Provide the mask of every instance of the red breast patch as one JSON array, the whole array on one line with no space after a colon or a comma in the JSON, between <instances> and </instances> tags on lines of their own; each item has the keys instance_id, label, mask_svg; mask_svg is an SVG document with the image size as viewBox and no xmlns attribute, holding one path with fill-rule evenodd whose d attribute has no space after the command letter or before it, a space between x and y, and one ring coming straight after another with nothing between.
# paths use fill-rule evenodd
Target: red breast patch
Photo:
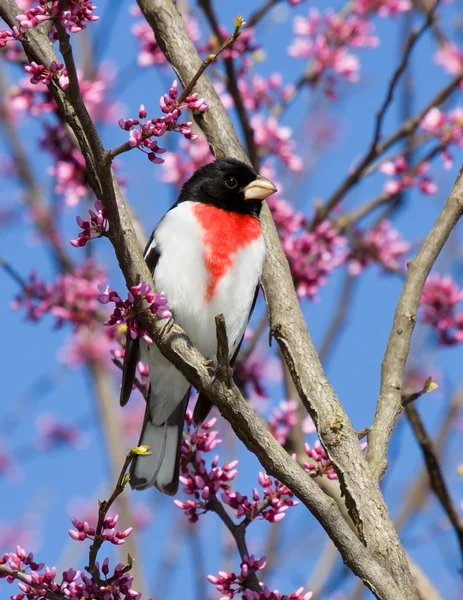
<instances>
[{"instance_id":1,"label":"red breast patch","mask_svg":"<svg viewBox=\"0 0 463 600\"><path fill-rule=\"evenodd\" d=\"M203 232L203 241L205 246L204 261L209 277L205 297L207 301L211 300L215 294L216 288L221 278L230 270L237 252L259 238L261 234L261 225L258 219L250 215L231 212L209 205L196 202L193 206L193 213L201 225Z\"/></svg>"}]
</instances>

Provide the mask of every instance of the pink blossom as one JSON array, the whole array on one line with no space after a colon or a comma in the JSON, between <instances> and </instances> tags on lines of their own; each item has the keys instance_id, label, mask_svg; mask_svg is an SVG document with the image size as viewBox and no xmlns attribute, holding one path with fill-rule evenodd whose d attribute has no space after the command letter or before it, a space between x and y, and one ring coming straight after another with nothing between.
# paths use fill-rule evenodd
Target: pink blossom
<instances>
[{"instance_id":1,"label":"pink blossom","mask_svg":"<svg viewBox=\"0 0 463 600\"><path fill-rule=\"evenodd\" d=\"M372 229L368 230L363 234L356 234L354 246L349 256L349 272L353 275L358 275L369 265L379 262L388 270L397 270L402 269L405 265L405 255L410 251L410 244L402 239L400 233L392 227L389 221L383 220Z\"/></svg>"},{"instance_id":2,"label":"pink blossom","mask_svg":"<svg viewBox=\"0 0 463 600\"><path fill-rule=\"evenodd\" d=\"M293 499L294 495L288 488L278 481L274 480L264 473L259 473L258 480L260 486L263 492L261 498L261 493L257 488L253 488L252 501L238 492L233 492L229 489L225 489L221 495L222 501L233 509L237 517L245 517L248 522L257 519L262 519L274 523L281 521L284 517L287 510L291 507L297 506L299 502Z\"/></svg>"},{"instance_id":3,"label":"pink blossom","mask_svg":"<svg viewBox=\"0 0 463 600\"><path fill-rule=\"evenodd\" d=\"M458 107L445 113L434 106L425 116L421 124L422 129L435 135L441 142L443 146L442 156L445 169L450 169L453 165L453 158L450 152L449 146L454 144L460 148L463 148L463 108Z\"/></svg>"},{"instance_id":4,"label":"pink blossom","mask_svg":"<svg viewBox=\"0 0 463 600\"><path fill-rule=\"evenodd\" d=\"M330 460L329 459L325 451L318 440L315 443L314 447L312 447L307 443L304 444L305 451L307 455L313 462L304 463L303 467L306 472L315 473L318 475L322 475L332 480L337 479L337 475Z\"/></svg>"},{"instance_id":5,"label":"pink blossom","mask_svg":"<svg viewBox=\"0 0 463 600\"><path fill-rule=\"evenodd\" d=\"M150 311L160 319L171 318L172 314L169 309L168 302L163 292L152 293L150 285L143 281L136 286L132 286L128 294L127 300L123 301L115 291L109 289L109 286L99 285L98 288L100 292L97 298L99 302L103 304L114 303L115 307L109 318L103 325L111 326L119 324L125 324L132 339L139 337L143 338L148 344L152 344L153 340L149 336L144 327L137 320L139 310L135 307L135 298L145 299L149 306Z\"/></svg>"},{"instance_id":6,"label":"pink blossom","mask_svg":"<svg viewBox=\"0 0 463 600\"><path fill-rule=\"evenodd\" d=\"M281 445L285 445L289 435L296 424L298 419L297 412L297 402L293 400L282 400L277 407L274 408L268 420L269 428L272 434Z\"/></svg>"},{"instance_id":7,"label":"pink blossom","mask_svg":"<svg viewBox=\"0 0 463 600\"><path fill-rule=\"evenodd\" d=\"M293 27L296 37L288 49L289 54L296 58L312 58L311 70L315 80L331 72L350 82L356 82L359 78L359 62L357 57L349 51L349 48L374 47L378 45L378 39L375 35L372 25L362 14L352 11L346 16L341 16L328 9L323 15L315 8L311 8L307 18L300 16L295 17ZM328 95L333 96L331 85L327 90Z\"/></svg>"},{"instance_id":8,"label":"pink blossom","mask_svg":"<svg viewBox=\"0 0 463 600\"><path fill-rule=\"evenodd\" d=\"M147 67L155 65L159 66L163 66L168 64L164 55L158 44L152 29L145 19L132 24L131 32L137 40L139 45L139 51L137 57L137 62L140 67ZM201 35L197 21L190 14L186 19L186 23L189 34L193 42L197 42L200 39ZM141 11L135 6L130 8L133 16L141 16Z\"/></svg>"},{"instance_id":9,"label":"pink blossom","mask_svg":"<svg viewBox=\"0 0 463 600\"><path fill-rule=\"evenodd\" d=\"M267 78L264 77L259 74L245 71L244 76L239 78L238 85L243 102L246 108L251 111L255 111L267 107L269 108L287 99L294 92L294 86L290 84L283 86L283 76L279 73L274 73Z\"/></svg>"},{"instance_id":10,"label":"pink blossom","mask_svg":"<svg viewBox=\"0 0 463 600\"><path fill-rule=\"evenodd\" d=\"M175 185L179 187L201 166L214 160L208 143L204 137L199 137L192 143L188 143L185 139L181 139L179 144L180 148L178 152L171 152L166 155L162 164L160 178L163 182Z\"/></svg>"},{"instance_id":11,"label":"pink blossom","mask_svg":"<svg viewBox=\"0 0 463 600\"><path fill-rule=\"evenodd\" d=\"M429 170L429 163L425 161L413 167L409 165L403 156L398 156L394 161L386 161L381 165L379 170L384 174L390 176L396 176L396 179L387 180L384 186L384 193L392 196L398 194L407 188L416 186L423 194L430 195L436 193L438 187L429 176L424 174Z\"/></svg>"},{"instance_id":12,"label":"pink blossom","mask_svg":"<svg viewBox=\"0 0 463 600\"><path fill-rule=\"evenodd\" d=\"M274 357L269 357L263 349L257 348L243 360L239 360L236 365L234 370L235 380L237 384L251 401L258 401L269 397L266 387L265 381L275 383L281 380L282 374L280 361L274 359Z\"/></svg>"},{"instance_id":13,"label":"pink blossom","mask_svg":"<svg viewBox=\"0 0 463 600\"><path fill-rule=\"evenodd\" d=\"M94 204L95 211L89 209L89 220L85 221L79 216L76 217L77 224L83 230L78 234L78 238L70 241L71 245L75 247L81 247L86 245L90 240L104 236L108 230L108 222L105 209L101 200L96 200Z\"/></svg>"},{"instance_id":14,"label":"pink blossom","mask_svg":"<svg viewBox=\"0 0 463 600\"><path fill-rule=\"evenodd\" d=\"M198 430L193 428L191 411L186 414L186 433L182 442L180 466L180 481L183 486L184 493L193 498L185 501L174 500L176 506L183 510L190 523L196 523L200 515L208 511L208 501L211 495L215 495L220 491L230 490L230 482L237 476L237 460L219 467L219 457L215 456L212 460L210 468L208 468L202 454L211 452L221 441L218 437L218 432L212 429L216 422L215 418L205 421Z\"/></svg>"},{"instance_id":15,"label":"pink blossom","mask_svg":"<svg viewBox=\"0 0 463 600\"><path fill-rule=\"evenodd\" d=\"M463 301L463 290L459 289L456 284L450 276L440 277L439 275L429 276L426 282L420 302L420 309L422 314L421 321L430 325L435 329L438 336L439 344L448 346L458 344L463 341L463 308L459 308L459 304Z\"/></svg>"},{"instance_id":16,"label":"pink blossom","mask_svg":"<svg viewBox=\"0 0 463 600\"><path fill-rule=\"evenodd\" d=\"M19 14L16 18L22 28L26 30L33 28L47 20L51 20L58 19L65 28L71 33L76 33L86 28L88 22L96 21L100 18L92 13L97 8L88 0L68 0L65 8L62 7L59 0L54 0L52 3L47 0L39 0L39 6L27 9L24 14Z\"/></svg>"},{"instance_id":17,"label":"pink blossom","mask_svg":"<svg viewBox=\"0 0 463 600\"><path fill-rule=\"evenodd\" d=\"M13 570L24 574L27 583L20 583L13 577L0 573L0 577L10 584L16 583L21 591L11 598L14 600L39 600L54 594L70 600L80 600L84 598L99 598L106 600L117 598L121 600L139 600L141 595L131 588L133 577L129 574L130 566L123 563L118 563L110 575L109 559L105 558L101 565L96 563L99 573L99 580L83 572L70 568L63 572L59 579L56 567L49 567L41 563L36 562L32 553L26 554L23 548L17 546L15 552L11 552L0 557L0 564L5 564ZM116 532L112 538L103 540L119 544L123 542L127 532ZM92 537L82 530L83 537ZM71 539L78 539L79 535L73 535ZM124 537L118 538L118 533L121 533ZM85 524L76 522L81 526Z\"/></svg>"},{"instance_id":18,"label":"pink blossom","mask_svg":"<svg viewBox=\"0 0 463 600\"><path fill-rule=\"evenodd\" d=\"M97 295L98 297L97 286L104 281L105 273L91 261L87 261L84 265L75 268L72 272L58 276L53 284L48 284L44 281L38 279L36 273L32 272L27 283L13 303L12 307L15 311L20 308L25 309L27 320L38 321L46 314L52 314L56 319L56 327L61 327L65 322L69 322L76 328L85 325L92 325L97 317L98 306Z\"/></svg>"},{"instance_id":19,"label":"pink blossom","mask_svg":"<svg viewBox=\"0 0 463 600\"><path fill-rule=\"evenodd\" d=\"M133 529L132 526L124 530L116 530L116 525L120 516L116 514L114 517L106 516L103 522L103 529L101 535L104 541L107 541L115 545L120 545L124 543L126 538L132 533ZM69 536L76 541L82 541L86 539L95 539L95 528L90 526L88 522L82 522L73 517L71 519L74 529L69 530Z\"/></svg>"},{"instance_id":20,"label":"pink blossom","mask_svg":"<svg viewBox=\"0 0 463 600\"><path fill-rule=\"evenodd\" d=\"M367 14L376 13L382 17L394 17L401 13L410 11L412 7L412 2L409 0L355 0L353 7L354 11L361 14Z\"/></svg>"},{"instance_id":21,"label":"pink blossom","mask_svg":"<svg viewBox=\"0 0 463 600\"><path fill-rule=\"evenodd\" d=\"M291 128L280 126L275 118L271 117L265 117L261 114L255 114L251 120L251 124L254 130L254 139L262 155L267 156L274 154L291 170L297 172L302 171L303 165L302 159L293 152L295 144L291 139L292 133Z\"/></svg>"},{"instance_id":22,"label":"pink blossom","mask_svg":"<svg viewBox=\"0 0 463 600\"><path fill-rule=\"evenodd\" d=\"M239 594L242 600L311 600L312 596L312 592L303 593L303 587L289 594L281 594L276 590L272 592L267 587L261 584L261 590L257 591L251 590L248 586L248 579L250 574L255 574L265 568L266 564L266 558L264 557L257 559L252 555L249 556L245 555L240 566L240 572L238 575L234 573L224 571L220 571L217 576L208 575L209 582L213 584L221 594L221 600L230 600Z\"/></svg>"},{"instance_id":23,"label":"pink blossom","mask_svg":"<svg viewBox=\"0 0 463 600\"><path fill-rule=\"evenodd\" d=\"M96 332L96 324L93 326L80 326L72 335L61 349L59 350L58 357L61 362L72 367L76 368L90 364L95 364L101 369L108 370L110 366L110 354L114 339L114 331L105 330L101 336L101 330Z\"/></svg>"},{"instance_id":24,"label":"pink blossom","mask_svg":"<svg viewBox=\"0 0 463 600\"><path fill-rule=\"evenodd\" d=\"M11 30L0 30L0 49L5 47L8 41L18 40L22 39L22 35L19 30L15 25Z\"/></svg>"},{"instance_id":25,"label":"pink blossom","mask_svg":"<svg viewBox=\"0 0 463 600\"><path fill-rule=\"evenodd\" d=\"M297 292L300 298L305 297L314 300L320 287L326 283L327 276L336 268L345 262L347 254L346 249L347 241L343 236L339 235L333 223L329 220L325 220L316 226L313 232L304 230L299 234L285 234L281 236L282 244L289 261Z\"/></svg>"},{"instance_id":26,"label":"pink blossom","mask_svg":"<svg viewBox=\"0 0 463 600\"><path fill-rule=\"evenodd\" d=\"M192 122L179 122L182 111L188 109L203 112L209 108L207 102L196 93L187 96L181 104L177 103L178 91L178 85L176 79L169 90L168 94L164 94L160 99L160 107L165 116L146 120L146 109L142 104L139 111L139 119L120 119L118 123L122 130L129 131L129 146L138 148L146 153L150 161L158 165L165 161L157 155L163 153L167 150L159 147L157 141L151 138L156 137L161 137L168 131L176 131L183 135L186 139L195 140L198 136L191 131Z\"/></svg>"},{"instance_id":27,"label":"pink blossom","mask_svg":"<svg viewBox=\"0 0 463 600\"><path fill-rule=\"evenodd\" d=\"M452 75L458 75L463 69L463 49L459 49L453 42L445 42L436 53L435 58L436 63L442 67L448 73Z\"/></svg>"},{"instance_id":28,"label":"pink blossom","mask_svg":"<svg viewBox=\"0 0 463 600\"><path fill-rule=\"evenodd\" d=\"M54 79L59 79L59 78L63 72L64 64L59 64L54 61L51 63L48 69L43 66L36 63L33 60L30 64L24 67L25 71L32 75L30 82L33 84L43 83L45 85L50 85L53 78Z\"/></svg>"},{"instance_id":29,"label":"pink blossom","mask_svg":"<svg viewBox=\"0 0 463 600\"><path fill-rule=\"evenodd\" d=\"M36 446L39 451L48 451L57 447L65 446L69 446L75 449L81 449L86 446L86 442L81 431L75 425L62 423L50 414L43 414L37 419L36 426L39 434L36 442Z\"/></svg>"}]
</instances>

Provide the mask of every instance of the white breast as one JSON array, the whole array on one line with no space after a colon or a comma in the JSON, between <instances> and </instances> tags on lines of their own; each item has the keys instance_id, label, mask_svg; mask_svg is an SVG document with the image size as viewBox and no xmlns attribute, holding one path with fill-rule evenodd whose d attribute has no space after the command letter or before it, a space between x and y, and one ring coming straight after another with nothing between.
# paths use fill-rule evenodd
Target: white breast
<instances>
[{"instance_id":1,"label":"white breast","mask_svg":"<svg viewBox=\"0 0 463 600\"><path fill-rule=\"evenodd\" d=\"M265 251L264 241L262 236L237 252L233 265L228 273L219 281L213 297L208 303L206 299L206 285L208 276L204 263L204 248L201 229L191 210L192 202L184 202L168 212L156 230L155 241L161 254L154 275L156 289L164 291L174 314L175 321L184 328L191 340L206 357L214 359L216 352L215 318L219 313L224 315L230 347L232 355L246 328L255 292L263 266Z\"/></svg>"}]
</instances>

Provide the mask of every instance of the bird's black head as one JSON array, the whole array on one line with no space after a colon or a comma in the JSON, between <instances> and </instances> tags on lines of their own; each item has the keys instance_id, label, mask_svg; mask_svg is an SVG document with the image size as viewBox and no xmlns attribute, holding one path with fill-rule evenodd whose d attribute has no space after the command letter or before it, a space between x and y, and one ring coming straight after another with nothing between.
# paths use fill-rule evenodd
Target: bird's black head
<instances>
[{"instance_id":1,"label":"bird's black head","mask_svg":"<svg viewBox=\"0 0 463 600\"><path fill-rule=\"evenodd\" d=\"M249 166L235 159L226 158L217 160L199 168L183 186L179 196L178 202L191 201L197 201L213 205L228 211L232 211L259 216L262 202L267 197L277 191L274 185L268 180L260 176Z\"/></svg>"}]
</instances>

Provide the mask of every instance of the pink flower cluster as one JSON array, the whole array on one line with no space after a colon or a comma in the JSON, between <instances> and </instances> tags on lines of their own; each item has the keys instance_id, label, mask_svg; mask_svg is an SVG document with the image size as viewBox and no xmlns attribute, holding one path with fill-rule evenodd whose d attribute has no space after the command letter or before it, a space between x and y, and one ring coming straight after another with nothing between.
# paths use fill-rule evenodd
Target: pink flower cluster
<instances>
[{"instance_id":1,"label":"pink flower cluster","mask_svg":"<svg viewBox=\"0 0 463 600\"><path fill-rule=\"evenodd\" d=\"M238 387L243 390L247 397L254 399L268 398L268 394L264 384L264 380L268 366L269 357L258 350L255 350L243 360L238 361L234 369L234 373L235 381Z\"/></svg>"},{"instance_id":2,"label":"pink flower cluster","mask_svg":"<svg viewBox=\"0 0 463 600\"><path fill-rule=\"evenodd\" d=\"M266 586L262 586L261 591L255 591L248 588L248 578L251 573L256 573L266 567L266 557L256 558L252 555L245 555L240 566L240 572L238 575L234 573L221 571L217 576L208 575L208 579L217 589L222 595L220 600L230 600L239 594L242 600L311 600L312 596L311 592L304 593L302 587L290 594L281 594L276 590L271 592Z\"/></svg>"},{"instance_id":3,"label":"pink flower cluster","mask_svg":"<svg viewBox=\"0 0 463 600\"><path fill-rule=\"evenodd\" d=\"M339 235L335 226L330 220L325 220L316 226L313 231L304 230L298 235L283 235L282 244L289 261L297 293L299 298L307 297L311 300L315 299L319 288L326 283L327 276L336 268L345 262L346 254L346 248L347 241L343 236Z\"/></svg>"},{"instance_id":4,"label":"pink flower cluster","mask_svg":"<svg viewBox=\"0 0 463 600\"><path fill-rule=\"evenodd\" d=\"M57 447L68 446L79 449L82 448L83 438L82 433L74 424L65 424L59 421L51 414L42 414L37 421L37 427L39 434L36 444L37 449L41 451L47 451Z\"/></svg>"},{"instance_id":5,"label":"pink flower cluster","mask_svg":"<svg viewBox=\"0 0 463 600\"><path fill-rule=\"evenodd\" d=\"M104 583L99 583L93 578L71 568L62 573L61 581L57 583L56 578L57 572L55 567L49 567L35 561L32 553L27 554L19 545L15 552L3 555L0 559L0 565L6 565L19 574L23 575L24 582L17 584L20 590L18 594L11 596L11 600L41 600L54 594L70 600L80 600L84 598L100 598L104 600L110 600L114 598L121 600L137 600L141 599L141 594L132 589L133 578L129 573L130 566L123 563L117 564L112 575L108 577L110 572L108 557L102 562L101 572L104 577ZM12 584L17 581L15 577L0 573L0 578L4 578L6 582Z\"/></svg>"},{"instance_id":6,"label":"pink flower cluster","mask_svg":"<svg viewBox=\"0 0 463 600\"><path fill-rule=\"evenodd\" d=\"M25 71L32 75L29 83L34 84L42 83L50 86L52 79L59 79L63 75L67 75L67 73L64 69L64 64L60 63L57 63L53 60L48 69L42 65L36 63L33 61L24 67Z\"/></svg>"},{"instance_id":7,"label":"pink flower cluster","mask_svg":"<svg viewBox=\"0 0 463 600\"><path fill-rule=\"evenodd\" d=\"M436 53L435 58L436 63L442 67L448 73L452 75L457 75L463 71L463 48L459 48L452 42L445 42Z\"/></svg>"},{"instance_id":8,"label":"pink flower cluster","mask_svg":"<svg viewBox=\"0 0 463 600\"><path fill-rule=\"evenodd\" d=\"M125 324L132 339L140 337L148 343L152 345L153 341L149 336L144 327L139 323L137 318L139 310L135 305L135 298L144 299L149 305L149 310L160 319L171 318L172 314L169 309L168 302L163 291L154 293L146 282L142 281L139 285L131 287L126 300L124 301L120 298L116 291L109 289L109 286L99 285L98 288L100 293L97 297L98 301L103 304L107 304L111 302L115 304L114 311L103 325L112 326L119 324Z\"/></svg>"},{"instance_id":9,"label":"pink flower cluster","mask_svg":"<svg viewBox=\"0 0 463 600\"><path fill-rule=\"evenodd\" d=\"M284 251L288 259L296 288L299 298L306 297L313 301L320 287L326 283L327 276L336 268L344 263L348 254L346 249L347 239L343 236L338 234L335 224L328 220L323 221L315 227L313 231L308 231L310 222L277 194L276 197L269 197L268 203L273 215Z\"/></svg>"},{"instance_id":10,"label":"pink flower cluster","mask_svg":"<svg viewBox=\"0 0 463 600\"><path fill-rule=\"evenodd\" d=\"M257 488L253 488L252 499L252 503L247 497L242 495L238 492L233 492L229 489L224 490L221 495L222 501L233 509L237 517L245 517L246 521L250 522L256 519L262 519L274 523L281 521L285 516L286 511L291 507L296 506L300 503L293 499L294 495L289 489L277 480L272 480L267 474L260 472L258 476L258 481L263 490L262 498Z\"/></svg>"},{"instance_id":11,"label":"pink flower cluster","mask_svg":"<svg viewBox=\"0 0 463 600\"><path fill-rule=\"evenodd\" d=\"M374 47L378 45L378 39L375 35L371 24L362 13L350 12L346 15L339 15L329 10L323 15L315 8L311 8L307 18L296 16L294 20L294 32L297 36L288 49L289 54L296 58L312 58L312 69L316 81L326 74L333 73L349 82L358 82L360 65L357 57L348 48ZM331 84L326 91L328 95L333 96Z\"/></svg>"},{"instance_id":12,"label":"pink flower cluster","mask_svg":"<svg viewBox=\"0 0 463 600\"><path fill-rule=\"evenodd\" d=\"M5 47L7 45L8 41L19 40L21 39L21 34L19 30L15 25L10 32L10 30L0 30L0 49Z\"/></svg>"},{"instance_id":13,"label":"pink flower cluster","mask_svg":"<svg viewBox=\"0 0 463 600\"><path fill-rule=\"evenodd\" d=\"M179 151L167 153L162 164L160 178L163 182L175 185L179 187L202 165L212 162L214 158L210 150L209 145L204 137L198 137L194 143L190 143L183 139L180 140Z\"/></svg>"},{"instance_id":14,"label":"pink flower cluster","mask_svg":"<svg viewBox=\"0 0 463 600\"><path fill-rule=\"evenodd\" d=\"M120 545L125 543L125 539L132 533L133 529L132 526L122 531L116 531L115 528L120 516L116 514L114 517L106 516L103 523L103 529L101 533L102 539L116 545ZM95 539L96 532L95 528L91 527L88 522L82 522L73 517L71 519L72 523L75 528L68 531L69 535L73 540L80 541L87 539L91 540Z\"/></svg>"},{"instance_id":15,"label":"pink flower cluster","mask_svg":"<svg viewBox=\"0 0 463 600\"><path fill-rule=\"evenodd\" d=\"M49 174L55 178L55 193L64 196L67 204L73 206L88 193L88 189L85 160L75 142L59 119L56 123L43 122L43 134L40 140L40 147L48 152L53 157L54 162L48 169ZM12 112L23 118L22 112L26 111L31 117L42 117L44 113L56 113L57 107L46 85L35 85L28 79L24 77L10 92L8 105ZM115 117L115 105L110 102L107 96L111 81L107 67L96 74L94 80L84 79L83 74L78 72L82 97L92 118L97 122L108 120L112 121ZM53 75L57 77L60 85L65 91L68 87L69 81L65 70L61 71L57 70ZM41 71L38 65L37 78L42 72L44 79L40 79L40 84L46 83L47 74Z\"/></svg>"},{"instance_id":16,"label":"pink flower cluster","mask_svg":"<svg viewBox=\"0 0 463 600\"><path fill-rule=\"evenodd\" d=\"M441 345L449 346L458 344L463 342L463 308L458 309L458 305L463 301L463 290L459 289L456 284L450 276L440 277L438 274L427 279L420 302L420 307L422 314L422 322L429 324L435 329L438 335L438 340Z\"/></svg>"},{"instance_id":17,"label":"pink flower cluster","mask_svg":"<svg viewBox=\"0 0 463 600\"><path fill-rule=\"evenodd\" d=\"M47 0L39 0L39 6L26 10L24 14L19 14L16 18L21 27L25 30L31 29L48 20L53 20L58 19L65 28L71 33L76 33L86 28L88 22L96 21L100 18L92 13L96 8L90 0L68 0L64 8L59 0L54 0L52 3Z\"/></svg>"},{"instance_id":18,"label":"pink flower cluster","mask_svg":"<svg viewBox=\"0 0 463 600\"><path fill-rule=\"evenodd\" d=\"M282 400L277 407L274 408L268 420L270 431L275 438L281 445L285 444L290 433L296 424L297 422L297 409L298 403L293 400Z\"/></svg>"},{"instance_id":19,"label":"pink flower cluster","mask_svg":"<svg viewBox=\"0 0 463 600\"><path fill-rule=\"evenodd\" d=\"M463 108L459 107L446 113L434 106L425 116L421 124L421 128L435 135L442 143L443 147L442 156L445 169L450 169L453 165L453 158L449 150L449 145L454 144L461 148L463 147Z\"/></svg>"},{"instance_id":20,"label":"pink flower cluster","mask_svg":"<svg viewBox=\"0 0 463 600\"><path fill-rule=\"evenodd\" d=\"M84 265L75 268L73 272L58 276L52 285L38 279L35 272L31 273L28 281L13 303L12 308L16 310L23 307L29 320L38 321L46 314L50 314L56 317L56 326L60 327L66 322L71 323L75 328L90 324L95 320L98 308L97 295L97 285L104 281L105 275L103 271L96 267L92 261L87 261Z\"/></svg>"},{"instance_id":21,"label":"pink flower cluster","mask_svg":"<svg viewBox=\"0 0 463 600\"><path fill-rule=\"evenodd\" d=\"M410 11L413 6L411 0L354 0L353 9L356 13L367 14L375 13L382 17L393 17L401 13Z\"/></svg>"},{"instance_id":22,"label":"pink flower cluster","mask_svg":"<svg viewBox=\"0 0 463 600\"><path fill-rule=\"evenodd\" d=\"M131 32L137 40L139 45L139 50L137 58L137 62L140 67L148 67L154 65L161 66L168 65L167 60L164 55L158 44L152 29L145 19L135 23L131 28ZM185 18L189 35L193 42L199 41L201 35L197 20L190 15ZM137 5L132 5L129 9L131 14L136 17L143 15Z\"/></svg>"},{"instance_id":23,"label":"pink flower cluster","mask_svg":"<svg viewBox=\"0 0 463 600\"><path fill-rule=\"evenodd\" d=\"M337 479L337 475L325 451L318 440L315 443L313 448L307 443L304 444L305 451L308 457L312 459L315 462L304 463L303 467L306 472L311 473L315 473L318 475L325 475L328 479L333 480Z\"/></svg>"},{"instance_id":24,"label":"pink flower cluster","mask_svg":"<svg viewBox=\"0 0 463 600\"><path fill-rule=\"evenodd\" d=\"M410 166L402 155L394 159L396 160L383 162L380 167L380 171L387 176L395 176L397 179L391 179L386 182L384 186L384 192L392 196L398 194L407 188L415 186L424 194L428 195L436 193L437 189L436 185L429 176L425 175L429 168L429 162L422 162L415 166Z\"/></svg>"},{"instance_id":25,"label":"pink flower cluster","mask_svg":"<svg viewBox=\"0 0 463 600\"><path fill-rule=\"evenodd\" d=\"M119 126L124 130L130 132L129 139L129 145L144 151L151 162L158 164L162 163L163 159L156 155L164 153L165 149L159 147L157 141L151 138L156 137L161 137L168 131L177 131L187 139L193 140L199 137L191 131L192 122L178 122L183 110L188 109L203 112L209 108L207 102L194 93L187 97L180 105L177 101L178 93L178 85L176 79L167 93L160 98L160 107L165 116L146 120L147 114L144 105L140 106L138 119L119 120Z\"/></svg>"},{"instance_id":26,"label":"pink flower cluster","mask_svg":"<svg viewBox=\"0 0 463 600\"><path fill-rule=\"evenodd\" d=\"M89 220L85 221L79 216L76 217L76 221L78 225L82 230L78 235L78 238L70 241L71 245L75 247L81 247L86 245L90 240L104 236L108 230L108 223L104 206L101 200L96 200L94 204L95 211L89 209Z\"/></svg>"},{"instance_id":27,"label":"pink flower cluster","mask_svg":"<svg viewBox=\"0 0 463 600\"><path fill-rule=\"evenodd\" d=\"M194 499L184 501L174 500L176 506L183 510L190 523L197 522L200 514L207 512L209 498L221 491L225 491L230 489L229 483L236 477L237 473L236 467L238 460L219 467L219 457L215 456L211 463L212 467L208 468L202 454L211 452L221 441L218 437L218 432L212 429L216 422L215 417L205 422L197 429L193 429L192 414L188 411L186 417L186 434L181 445L180 481L183 486L183 491Z\"/></svg>"},{"instance_id":28,"label":"pink flower cluster","mask_svg":"<svg viewBox=\"0 0 463 600\"><path fill-rule=\"evenodd\" d=\"M362 234L356 234L355 244L351 251L348 258L349 262L349 271L351 275L358 275L368 266L376 262L382 264L386 270L391 270L396 271L402 269L405 265L405 257L410 249L410 244L403 239L398 231L387 220L383 220L374 227Z\"/></svg>"},{"instance_id":29,"label":"pink flower cluster","mask_svg":"<svg viewBox=\"0 0 463 600\"><path fill-rule=\"evenodd\" d=\"M290 127L281 127L276 119L272 117L265 117L260 114L256 114L251 119L251 125L254 131L254 138L262 156L276 155L291 171L297 172L301 172L303 168L303 160L293 152L295 144L291 139L292 131Z\"/></svg>"},{"instance_id":30,"label":"pink flower cluster","mask_svg":"<svg viewBox=\"0 0 463 600\"><path fill-rule=\"evenodd\" d=\"M247 109L251 111L255 111L267 107L273 107L279 103L284 102L291 97L294 91L294 85L290 84L283 86L283 79L281 73L274 73L266 78L256 73L250 73L247 71L243 74L249 77L243 76L238 79L238 87L244 104Z\"/></svg>"}]
</instances>

